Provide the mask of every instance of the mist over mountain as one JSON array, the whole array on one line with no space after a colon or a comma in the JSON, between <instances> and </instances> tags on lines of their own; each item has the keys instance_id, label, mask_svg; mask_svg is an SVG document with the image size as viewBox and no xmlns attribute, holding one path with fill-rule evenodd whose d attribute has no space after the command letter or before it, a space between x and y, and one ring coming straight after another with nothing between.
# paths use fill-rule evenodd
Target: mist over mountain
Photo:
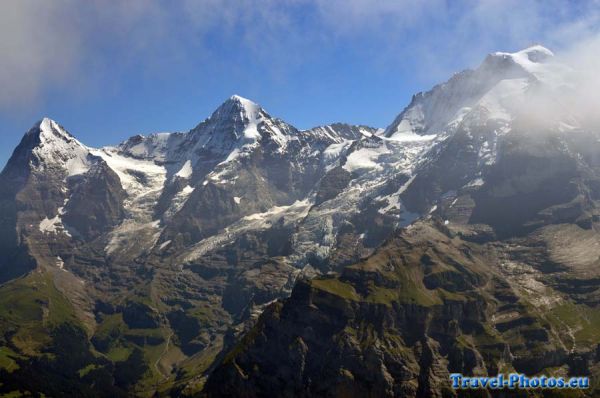
<instances>
[{"instance_id":1,"label":"mist over mountain","mask_svg":"<svg viewBox=\"0 0 600 398\"><path fill-rule=\"evenodd\" d=\"M301 131L250 100L234 94L203 121L187 132L138 135L114 146L92 149L58 123L45 117L26 132L0 177L0 393L19 391L50 396L336 396L462 397L449 387L449 374L493 375L512 372L599 376L600 308L600 132L596 42L592 41L558 56L539 44L514 53L498 52L487 55L476 69L462 71L426 92L416 94L386 129L338 123Z\"/></svg>"}]
</instances>

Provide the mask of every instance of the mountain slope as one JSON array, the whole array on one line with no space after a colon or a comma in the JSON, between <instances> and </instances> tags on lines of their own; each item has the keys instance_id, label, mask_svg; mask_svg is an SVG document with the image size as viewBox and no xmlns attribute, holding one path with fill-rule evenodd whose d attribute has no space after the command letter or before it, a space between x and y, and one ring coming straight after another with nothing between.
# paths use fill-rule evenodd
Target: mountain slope
<instances>
[{"instance_id":1,"label":"mountain slope","mask_svg":"<svg viewBox=\"0 0 600 398\"><path fill-rule=\"evenodd\" d=\"M596 347L599 296L597 266L600 128L582 122L569 106L542 121L532 109L562 102L559 94L568 88L574 69L556 63L550 51L538 45L516 53L491 53L476 70L457 73L449 81L415 97L386 130L337 124L302 131L271 115L254 102L234 95L189 132L135 136L115 147L87 148L52 120L44 119L27 133L0 177L0 271L0 367L4 382L0 391L8 393L20 385L31 392L58 395L90 390L95 380L103 380L96 395L194 395L201 391L210 396L316 395L349 396L453 396L446 383L449 371L491 375L500 369L563 374L597 372ZM66 335L82 355L69 363L60 347ZM47 386L37 383L30 375L44 370Z\"/></svg>"},{"instance_id":2,"label":"mountain slope","mask_svg":"<svg viewBox=\"0 0 600 398\"><path fill-rule=\"evenodd\" d=\"M0 177L7 189L2 194L2 255L1 274L6 287L24 295L43 279L50 289L40 292L39 303L65 299L73 318L46 326L45 317L30 320L41 340L52 346L58 329L72 328L88 357L67 373L73 375L84 369L96 368L109 379L100 394L121 394L134 389L142 394L185 382L177 374L203 372L221 347L225 333L232 325L245 323L265 303L288 294L299 270L295 263L285 260L294 228L312 204L315 188L331 163L336 161L338 153L324 155L331 145L348 145L377 131L372 128L339 124L301 131L272 116L250 101L233 95L206 120L187 133L165 133L134 137L117 146L97 149L84 146L55 122L44 118L27 133ZM21 333L30 333L17 324L17 334L11 328L4 330L3 344L9 351L13 383L5 384L6 393L20 383L33 391L45 391L43 386L25 381L45 351L41 349L29 349L17 342ZM94 379L89 378L64 387L79 389ZM53 388L60 386L54 373L47 375ZM127 365L138 370L126 377ZM210 246L197 257L198 247ZM54 307L50 304L48 316L53 317ZM1 319L3 324L10 325L10 317ZM98 363L93 359L98 355L104 359Z\"/></svg>"},{"instance_id":3,"label":"mountain slope","mask_svg":"<svg viewBox=\"0 0 600 398\"><path fill-rule=\"evenodd\" d=\"M483 245L464 241L450 233L439 220L430 220L412 225L389 241L367 259L344 269L340 275L298 282L290 298L269 306L256 324L224 358L222 363L212 374L206 387L206 396L263 396L275 393L285 396L457 396L449 387L449 373L484 375L515 372L534 374L543 371L561 375L597 374L596 358L598 309L563 299L551 289L544 291L548 300L543 300L530 290L535 280L514 283L520 278L516 261L509 267L504 256L506 252L495 243ZM527 246L520 246L521 254L527 250Z\"/></svg>"},{"instance_id":4,"label":"mountain slope","mask_svg":"<svg viewBox=\"0 0 600 398\"><path fill-rule=\"evenodd\" d=\"M385 131L383 138L368 149L380 155L390 142L414 143L417 155L404 171L405 178L399 190L388 178L380 188L395 186L398 205L408 214L422 215L420 220L402 229L365 259L341 263L336 275L298 282L290 298L269 306L255 325L232 345L206 383L206 396L264 396L277 392L289 396L462 396L449 388L448 373L487 375L515 371L531 374L597 375L598 317L597 259L594 241L598 238L597 159L600 126L584 126L569 110L541 120L530 113L533 105L561 102L560 91L568 82L570 69L554 62L550 51L538 46L511 54L498 52L487 57L478 69L457 74L446 83L416 97ZM376 169L382 157L369 164L370 156L361 163Z\"/></svg>"}]
</instances>

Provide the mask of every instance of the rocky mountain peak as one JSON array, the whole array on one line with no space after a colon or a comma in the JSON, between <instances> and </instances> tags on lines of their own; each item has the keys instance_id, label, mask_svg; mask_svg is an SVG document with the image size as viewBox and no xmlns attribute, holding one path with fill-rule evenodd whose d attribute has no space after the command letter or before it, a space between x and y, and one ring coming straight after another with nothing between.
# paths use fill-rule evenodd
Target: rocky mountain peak
<instances>
[{"instance_id":1,"label":"rocky mountain peak","mask_svg":"<svg viewBox=\"0 0 600 398\"><path fill-rule=\"evenodd\" d=\"M284 123L272 117L262 108L252 101L234 94L214 111L210 117L189 132L193 143L194 151L207 151L220 154L244 147L253 147L261 143L273 142L277 147L282 148L286 147L288 140L287 134L288 126Z\"/></svg>"},{"instance_id":2,"label":"rocky mountain peak","mask_svg":"<svg viewBox=\"0 0 600 398\"><path fill-rule=\"evenodd\" d=\"M557 67L553 61L554 57L553 52L540 45L536 45L513 53L503 52L497 52L489 54L477 70L485 73L491 76L495 76L502 79L514 77L527 77L536 80L540 80L545 76L555 74L551 72Z\"/></svg>"},{"instance_id":3,"label":"rocky mountain peak","mask_svg":"<svg viewBox=\"0 0 600 398\"><path fill-rule=\"evenodd\" d=\"M46 117L40 121L35 123L33 127L25 134L20 144L7 164L7 169L13 161L26 162L34 169L38 171L47 171L51 169L62 169L67 172L68 176L78 175L87 172L92 161L87 147L80 142L55 121Z\"/></svg>"},{"instance_id":4,"label":"rocky mountain peak","mask_svg":"<svg viewBox=\"0 0 600 398\"><path fill-rule=\"evenodd\" d=\"M237 104L242 107L243 110L248 114L259 111L261 109L259 105L251 100L243 97L236 94L234 94L229 98L228 102L233 102L231 103Z\"/></svg>"},{"instance_id":5,"label":"rocky mountain peak","mask_svg":"<svg viewBox=\"0 0 600 398\"><path fill-rule=\"evenodd\" d=\"M50 141L57 138L63 140L68 141L74 139L74 137L55 121L45 116L41 121L37 122L27 134L36 134L44 141Z\"/></svg>"},{"instance_id":6,"label":"rocky mountain peak","mask_svg":"<svg viewBox=\"0 0 600 398\"><path fill-rule=\"evenodd\" d=\"M522 62L526 60L529 62L538 63L544 63L549 61L554 57L554 53L550 50L540 45L535 45L513 53L497 52L490 54L489 57L495 57L510 58L517 62Z\"/></svg>"},{"instance_id":7,"label":"rocky mountain peak","mask_svg":"<svg viewBox=\"0 0 600 398\"><path fill-rule=\"evenodd\" d=\"M256 103L250 100L237 95L233 95L219 106L211 116L210 119L223 120L241 120L245 123L250 123L255 122L267 113Z\"/></svg>"},{"instance_id":8,"label":"rocky mountain peak","mask_svg":"<svg viewBox=\"0 0 600 398\"><path fill-rule=\"evenodd\" d=\"M512 121L521 104L527 101L527 89L533 83L540 83L546 87L557 87L564 83L568 70L564 66L552 61L554 56L551 51L539 44L514 53L496 52L488 55L476 69L468 70L455 74L452 78L428 91L415 95L411 102L386 130L386 137L401 137L412 134L426 135L451 133L464 122L481 125L489 120Z\"/></svg>"}]
</instances>

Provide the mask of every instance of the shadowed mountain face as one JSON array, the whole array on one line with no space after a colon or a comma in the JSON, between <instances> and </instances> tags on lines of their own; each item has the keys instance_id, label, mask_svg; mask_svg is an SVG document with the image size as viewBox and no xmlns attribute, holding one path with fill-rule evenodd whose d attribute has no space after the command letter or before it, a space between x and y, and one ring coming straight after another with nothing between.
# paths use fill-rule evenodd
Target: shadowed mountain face
<instances>
[{"instance_id":1,"label":"shadowed mountain face","mask_svg":"<svg viewBox=\"0 0 600 398\"><path fill-rule=\"evenodd\" d=\"M0 393L21 390L50 395L290 396L455 396L448 383L448 373L492 375L500 371L586 375L597 373L596 347L600 340L598 199L600 195L600 130L579 124L575 117L533 123L521 106L543 93L547 97L571 72L553 61L552 53L538 46L514 54L492 53L476 70L462 72L428 92L419 94L386 130L338 124L300 131L245 98L233 96L190 132L135 136L116 147L87 148L55 122L45 118L26 134L0 177L0 296ZM29 375L42 372L44 384ZM82 355L68 360L69 350Z\"/></svg>"}]
</instances>

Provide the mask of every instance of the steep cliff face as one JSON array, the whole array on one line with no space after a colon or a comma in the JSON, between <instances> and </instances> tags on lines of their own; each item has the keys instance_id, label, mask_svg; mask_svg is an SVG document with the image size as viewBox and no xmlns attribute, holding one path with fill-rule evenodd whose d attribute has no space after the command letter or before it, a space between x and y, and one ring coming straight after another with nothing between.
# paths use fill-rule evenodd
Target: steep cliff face
<instances>
[{"instance_id":1,"label":"steep cliff face","mask_svg":"<svg viewBox=\"0 0 600 398\"><path fill-rule=\"evenodd\" d=\"M64 253L70 253L73 247L99 236L114 228L124 217L123 203L125 194L115 173L100 159L92 155L87 147L80 143L57 123L49 119L43 119L25 135L1 175L0 180L4 188L2 195L2 235L1 244L6 264L0 264L1 272L13 277L22 275L35 266L35 262L47 263L43 257L35 258L33 251L49 252L50 263L54 264L57 257Z\"/></svg>"},{"instance_id":2,"label":"steep cliff face","mask_svg":"<svg viewBox=\"0 0 600 398\"><path fill-rule=\"evenodd\" d=\"M595 326L587 325L571 336L564 333L561 317L570 304L566 301L542 304L520 285L515 284L513 270L506 269L497 244L477 244L461 240L436 219L416 223L391 239L366 260L344 269L340 275L297 282L290 299L270 305L257 323L225 356L220 366L212 374L205 388L206 396L301 396L361 397L366 396L447 397L457 395L449 386L449 374L494 375L498 373L515 371L530 374L551 370L560 374L589 373L595 360L597 336L587 340L582 332L595 334ZM598 314L597 309L581 306L571 308ZM522 283L534 283L534 278Z\"/></svg>"}]
</instances>

